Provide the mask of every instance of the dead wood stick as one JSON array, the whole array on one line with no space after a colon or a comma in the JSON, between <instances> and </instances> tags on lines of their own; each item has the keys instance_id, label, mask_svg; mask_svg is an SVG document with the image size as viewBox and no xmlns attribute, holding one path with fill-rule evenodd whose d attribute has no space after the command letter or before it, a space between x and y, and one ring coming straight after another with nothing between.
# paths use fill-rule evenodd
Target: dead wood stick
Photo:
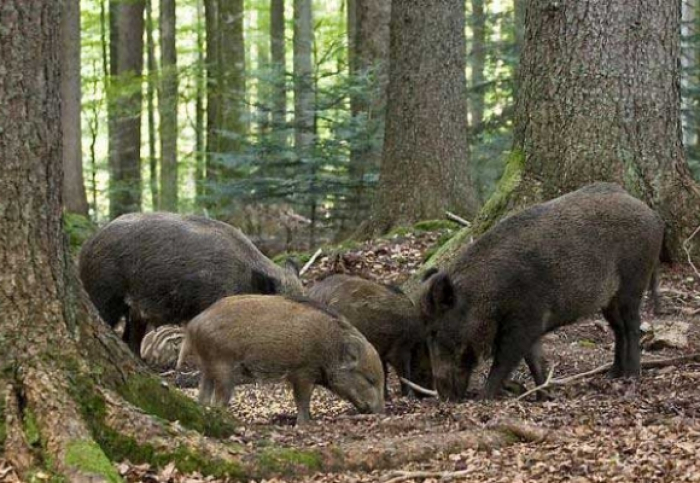
<instances>
[{"instance_id":1,"label":"dead wood stick","mask_svg":"<svg viewBox=\"0 0 700 483\"><path fill-rule=\"evenodd\" d=\"M547 387L551 384L553 377L554 370L557 364L553 364L550 369L547 376L546 380L543 384L532 389L527 391L518 397L517 396L516 401L521 400L530 395L542 389Z\"/></svg>"},{"instance_id":2,"label":"dead wood stick","mask_svg":"<svg viewBox=\"0 0 700 483\"><path fill-rule=\"evenodd\" d=\"M700 231L700 226L698 226L688 238L683 242L682 247L686 253L688 262L691 267L694 271L697 276L700 277L700 272L697 267L693 264L689 246L691 241Z\"/></svg>"},{"instance_id":3,"label":"dead wood stick","mask_svg":"<svg viewBox=\"0 0 700 483\"><path fill-rule=\"evenodd\" d=\"M454 221L465 227L470 227L471 223L463 218L449 211L446 211L446 217L450 220Z\"/></svg>"},{"instance_id":4,"label":"dead wood stick","mask_svg":"<svg viewBox=\"0 0 700 483\"><path fill-rule=\"evenodd\" d=\"M448 481L452 479L469 475L473 471L470 469L465 470L455 471L437 471L433 472L429 471L414 471L416 472L400 471L394 472L389 475L390 479L384 481L384 483L397 483L412 479L438 478L443 481Z\"/></svg>"},{"instance_id":5,"label":"dead wood stick","mask_svg":"<svg viewBox=\"0 0 700 483\"><path fill-rule=\"evenodd\" d=\"M589 371L562 378L551 379L549 375L546 382L528 391L515 400L519 400L530 394L549 387L563 386L575 381L605 372L611 368L612 364L609 363L593 369ZM644 369L658 368L676 365L686 362L700 362L700 352L672 358L640 361L640 367Z\"/></svg>"},{"instance_id":6,"label":"dead wood stick","mask_svg":"<svg viewBox=\"0 0 700 483\"><path fill-rule=\"evenodd\" d=\"M400 381L404 383L413 389L419 392L432 397L438 397L438 392L434 390L427 389L403 377L399 377Z\"/></svg>"},{"instance_id":7,"label":"dead wood stick","mask_svg":"<svg viewBox=\"0 0 700 483\"><path fill-rule=\"evenodd\" d=\"M321 253L323 249L319 248L302 268L299 272L300 276L304 274L313 264Z\"/></svg>"}]
</instances>

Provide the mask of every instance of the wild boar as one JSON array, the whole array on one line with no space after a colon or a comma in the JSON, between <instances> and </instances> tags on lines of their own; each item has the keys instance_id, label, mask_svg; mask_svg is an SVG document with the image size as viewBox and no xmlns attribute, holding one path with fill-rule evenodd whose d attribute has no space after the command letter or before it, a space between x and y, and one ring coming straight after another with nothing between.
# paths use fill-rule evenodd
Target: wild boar
<instances>
[{"instance_id":1,"label":"wild boar","mask_svg":"<svg viewBox=\"0 0 700 483\"><path fill-rule=\"evenodd\" d=\"M546 333L590 315L601 309L614 334L615 340L614 363L610 372L611 377L636 377L640 371L640 305L658 262L664 235L664 224L655 212L613 183L595 183L545 203L539 204L503 220L472 244L464 247L449 268L431 275L423 284L420 306L428 331L428 340L434 377L439 395L447 399L460 399L465 395L472 372L483 358L492 355L493 362L482 396L494 399L506 379L524 356L536 384L541 385L545 379L540 339Z\"/></svg>"},{"instance_id":2,"label":"wild boar","mask_svg":"<svg viewBox=\"0 0 700 483\"><path fill-rule=\"evenodd\" d=\"M186 335L178 361L178 368L191 353L199 363L201 374L199 400L201 404L222 406L228 403L235 385L270 380L286 379L292 386L298 412L297 424L310 421L310 398L315 384L322 385L353 404L362 413L378 413L384 410L383 390L384 376L380 359L376 351L360 332L341 316L309 300L294 300L279 296L241 295L223 298L191 321L185 328Z\"/></svg>"},{"instance_id":3,"label":"wild boar","mask_svg":"<svg viewBox=\"0 0 700 483\"><path fill-rule=\"evenodd\" d=\"M398 288L385 285L359 277L338 274L329 276L313 285L308 292L309 298L317 301L340 313L366 337L379 353L386 374L387 364L392 366L399 376L411 380L417 375L411 373L412 358L421 353L419 345L425 343L425 335L419 312L411 300ZM418 379L413 381L423 386L432 386L432 376L427 380ZM412 394L412 390L403 383L401 392L405 395ZM388 388L385 388L385 395L388 395Z\"/></svg>"},{"instance_id":4,"label":"wild boar","mask_svg":"<svg viewBox=\"0 0 700 483\"><path fill-rule=\"evenodd\" d=\"M266 257L237 229L224 223L198 216L186 216L169 213L144 213L123 215L109 223L84 244L79 255L79 272L83 285L103 319L114 328L123 315L128 320L122 337L137 355L148 324L157 327L161 325L185 323L216 301L228 295L247 293L278 293L301 294L302 287L296 272L291 268L280 268Z\"/></svg>"}]
</instances>

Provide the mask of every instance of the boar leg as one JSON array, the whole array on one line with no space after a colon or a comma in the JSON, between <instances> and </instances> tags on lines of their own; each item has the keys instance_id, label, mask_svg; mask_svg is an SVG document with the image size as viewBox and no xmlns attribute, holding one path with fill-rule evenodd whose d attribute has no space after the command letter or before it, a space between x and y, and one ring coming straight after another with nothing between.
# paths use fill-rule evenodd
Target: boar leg
<instances>
[{"instance_id":1,"label":"boar leg","mask_svg":"<svg viewBox=\"0 0 700 483\"><path fill-rule=\"evenodd\" d=\"M640 316L641 296L636 300L631 300L620 304L620 311L624 324L624 328L626 336L626 348L624 370L622 375L625 377L637 377L640 375L641 365L640 330L641 320Z\"/></svg>"},{"instance_id":2,"label":"boar leg","mask_svg":"<svg viewBox=\"0 0 700 483\"><path fill-rule=\"evenodd\" d=\"M530 354L532 346L538 344L539 334L535 338L518 327L528 327L528 325L522 321L512 321L506 329L502 333L498 335L494 344L494 354L493 361L482 396L485 399L493 399L498 396L505 382L513 371L524 357Z\"/></svg>"},{"instance_id":3,"label":"boar leg","mask_svg":"<svg viewBox=\"0 0 700 483\"><path fill-rule=\"evenodd\" d=\"M232 368L228 364L222 363L215 367L213 376L214 386L214 395L213 397L215 406L226 407L231 399L234 387Z\"/></svg>"},{"instance_id":4,"label":"boar leg","mask_svg":"<svg viewBox=\"0 0 700 483\"><path fill-rule=\"evenodd\" d=\"M384 379L384 393L385 399L390 399L389 387L388 374L388 365L386 360L382 360L382 367L384 374L385 378Z\"/></svg>"},{"instance_id":5,"label":"boar leg","mask_svg":"<svg viewBox=\"0 0 700 483\"><path fill-rule=\"evenodd\" d=\"M525 356L525 361L530 371L536 386L540 386L544 384L546 380L545 373L546 372L545 361L542 352L542 344L540 339L532 345L529 352ZM537 392L537 400L542 401L547 400L549 395L545 389L543 389Z\"/></svg>"},{"instance_id":6,"label":"boar leg","mask_svg":"<svg viewBox=\"0 0 700 483\"><path fill-rule=\"evenodd\" d=\"M614 363L608 374L612 378L621 377L624 373L627 356L627 347L628 341L625 329L625 325L621 316L617 298L614 298L607 307L602 310L603 314L613 331L615 339L614 352Z\"/></svg>"},{"instance_id":7,"label":"boar leg","mask_svg":"<svg viewBox=\"0 0 700 483\"><path fill-rule=\"evenodd\" d=\"M206 371L202 371L199 386L199 392L198 399L199 403L203 406L209 406L213 403L214 387L214 381Z\"/></svg>"},{"instance_id":8,"label":"boar leg","mask_svg":"<svg viewBox=\"0 0 700 483\"><path fill-rule=\"evenodd\" d=\"M312 393L314 388L314 383L305 378L296 378L291 380L295 402L297 409L297 425L302 425L311 421L310 412L310 402Z\"/></svg>"}]
</instances>

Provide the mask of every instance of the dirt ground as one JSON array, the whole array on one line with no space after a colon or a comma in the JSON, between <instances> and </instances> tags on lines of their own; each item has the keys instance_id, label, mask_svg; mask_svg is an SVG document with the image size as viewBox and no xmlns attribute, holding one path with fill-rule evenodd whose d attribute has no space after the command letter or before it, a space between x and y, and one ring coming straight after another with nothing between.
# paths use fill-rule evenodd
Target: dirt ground
<instances>
[{"instance_id":1,"label":"dirt ground","mask_svg":"<svg viewBox=\"0 0 700 483\"><path fill-rule=\"evenodd\" d=\"M500 449L473 449L457 453L436 453L429 459L391 470L366 473L321 474L297 480L266 480L271 482L291 481L336 482L340 483L404 481L525 482L700 482L700 365L695 362L643 370L640 380L609 380L602 374L551 389L549 402L537 402L533 396L517 402L514 397L492 402L472 401L453 405L432 399L417 400L399 397L398 381L391 376L392 396L383 415L358 415L351 405L318 387L312 401L312 423L303 427L294 426L296 413L290 389L283 384L242 386L237 388L228 410L244 424L233 439L254 448L260 436L271 438L279 445L297 448L313 448L342 443L366 445L368 449L399 436L424 441L462 430L479 430L504 420L517 420L543 428L546 436L542 441L517 443ZM368 245L344 254L329 254L320 260L306 277L312 280L329 271L360 273L384 281L402 281L419 265L426 250L438 239L441 233L428 233L388 242L386 246ZM544 345L549 365L555 365L555 378L577 374L613 361L613 335L604 321L593 319L567 327L547 336ZM662 319L690 323L687 348L643 352L643 360L669 358L700 351L700 277L689 267L676 266L662 272ZM167 482L189 482L214 481L197 475L181 475L171 466L159 470L124 463L118 468L128 481ZM529 388L534 386L524 364L513 378ZM487 366L472 384L472 389L480 388ZM655 322L655 317L645 308L642 321ZM197 389L183 389L189 396L196 397ZM412 478L404 472L420 472L423 476ZM0 459L0 482L5 467Z\"/></svg>"}]
</instances>

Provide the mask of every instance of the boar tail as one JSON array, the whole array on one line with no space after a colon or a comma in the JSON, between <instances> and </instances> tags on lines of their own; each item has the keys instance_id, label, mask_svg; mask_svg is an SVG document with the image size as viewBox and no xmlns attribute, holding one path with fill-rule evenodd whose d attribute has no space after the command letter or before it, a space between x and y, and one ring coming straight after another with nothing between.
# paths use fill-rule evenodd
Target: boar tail
<instances>
[{"instance_id":1,"label":"boar tail","mask_svg":"<svg viewBox=\"0 0 700 483\"><path fill-rule=\"evenodd\" d=\"M184 364L184 362L189 354L191 349L190 346L190 339L186 333L182 342L176 366L176 370L181 370Z\"/></svg>"}]
</instances>

